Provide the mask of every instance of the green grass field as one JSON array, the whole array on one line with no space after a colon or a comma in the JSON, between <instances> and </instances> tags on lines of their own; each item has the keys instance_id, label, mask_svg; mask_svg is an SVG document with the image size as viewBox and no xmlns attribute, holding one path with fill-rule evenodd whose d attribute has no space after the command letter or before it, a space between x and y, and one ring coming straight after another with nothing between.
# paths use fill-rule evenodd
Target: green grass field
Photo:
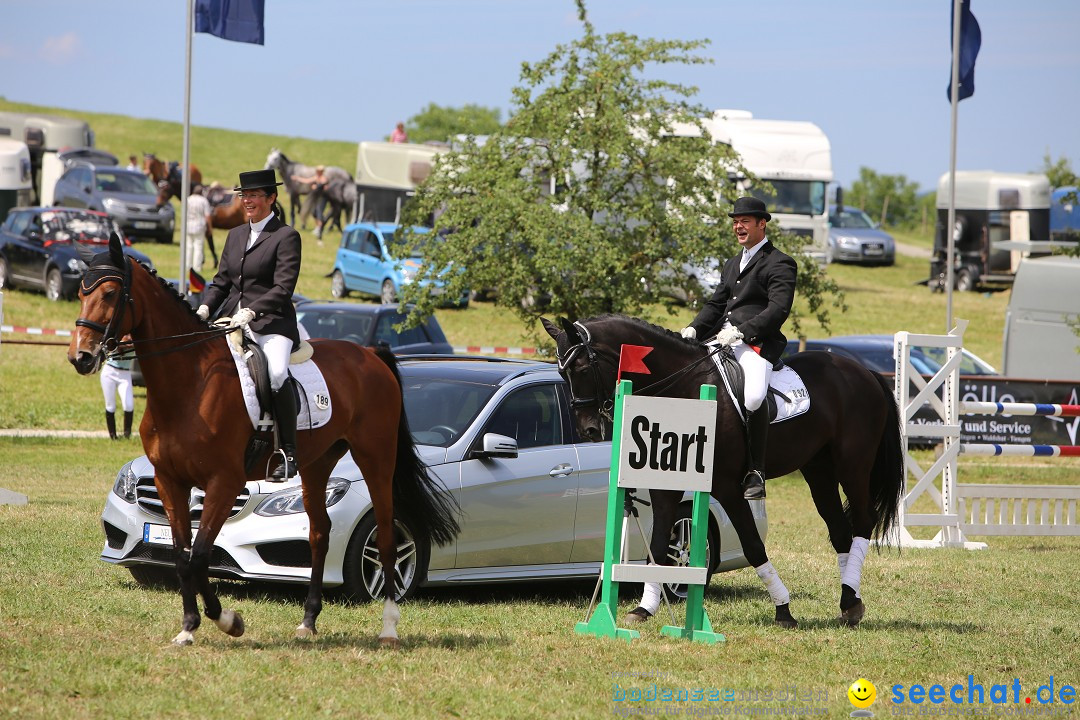
<instances>
[{"instance_id":1,"label":"green grass field","mask_svg":"<svg viewBox=\"0 0 1080 720\"><path fill-rule=\"evenodd\" d=\"M876 716L958 708L948 705L890 705L892 685L978 683L1022 686L1021 700L995 709L1022 712L1041 684L1080 685L1080 639L1072 587L1080 551L1079 538L989 538L987 551L894 551L868 556L862 590L869 612L857 631L835 623L839 591L836 562L804 482L798 476L769 481L770 557L792 592L799 631L774 629L768 595L751 569L716 576L706 590L706 610L728 642L710 648L661 637L655 620L633 644L576 636L572 630L588 605L593 583L536 584L425 591L403 607L401 651L378 650L381 607L327 601L315 642L295 641L303 594L302 589L221 581L224 605L242 613L249 629L244 638L230 639L205 622L192 648L171 647L182 613L177 593L136 587L126 570L101 563L100 510L121 464L142 451L137 441L0 438L0 487L29 495L28 506L0 506L0 718L551 718L590 718L631 713L799 716L847 717L853 709L845 692L861 676L877 685ZM103 429L98 378L80 378L66 362L64 348L12 345L5 333L0 350L0 428ZM829 267L846 296L848 312L833 317L831 333L945 332L945 298L915 284L928 273L927 261L901 257L894 268ZM351 167L354 145L195 128L193 159L208 177L229 181L242 169L261 167L272 144L304 160ZM0 108L77 114L92 121L100 145L120 155L151 149L167 159L180 155L177 124L41 109L0 100ZM484 302L466 309L438 312L452 344L529 344L529 331L511 314ZM999 363L1005 293L956 295L953 315L970 320L966 346L993 364ZM980 482L1073 483L1080 461L993 460L963 461L963 473ZM70 329L78 313L77 302L50 303L40 294L16 290L4 292L4 324ZM299 291L316 299L329 297L328 273L339 236L331 234L321 246L305 232L305 258ZM631 703L615 700L619 691L647 690L657 687L733 691L733 702ZM178 246L143 246L166 276L177 275ZM804 319L802 334L819 338L822 328ZM669 326L678 328L693 316L685 307ZM926 246L929 239L903 235L902 241ZM792 690L802 701L775 700ZM141 416L145 395L140 389L136 414ZM623 612L637 600L626 592ZM962 712L995 708L958 706Z\"/></svg>"}]
</instances>

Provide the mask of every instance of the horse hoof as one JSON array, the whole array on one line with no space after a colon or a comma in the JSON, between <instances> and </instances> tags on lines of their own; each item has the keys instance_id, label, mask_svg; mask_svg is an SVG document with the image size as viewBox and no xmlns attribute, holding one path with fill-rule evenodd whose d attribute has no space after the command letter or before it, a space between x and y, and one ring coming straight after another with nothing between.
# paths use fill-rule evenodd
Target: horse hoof
<instances>
[{"instance_id":1,"label":"horse hoof","mask_svg":"<svg viewBox=\"0 0 1080 720\"><path fill-rule=\"evenodd\" d=\"M865 604L860 600L854 605L846 610L842 610L840 616L840 622L851 627L856 627L864 617L865 611Z\"/></svg>"},{"instance_id":2,"label":"horse hoof","mask_svg":"<svg viewBox=\"0 0 1080 720\"><path fill-rule=\"evenodd\" d=\"M797 629L798 625L797 620L793 619L779 619L775 620L775 624L779 627L785 629Z\"/></svg>"},{"instance_id":3,"label":"horse hoof","mask_svg":"<svg viewBox=\"0 0 1080 720\"><path fill-rule=\"evenodd\" d=\"M625 624L637 624L644 623L654 615L644 608L639 606L628 612L624 620Z\"/></svg>"},{"instance_id":4,"label":"horse hoof","mask_svg":"<svg viewBox=\"0 0 1080 720\"><path fill-rule=\"evenodd\" d=\"M394 650L399 649L400 645L399 639L396 637L380 637L379 639L380 647Z\"/></svg>"},{"instance_id":5,"label":"horse hoof","mask_svg":"<svg viewBox=\"0 0 1080 720\"><path fill-rule=\"evenodd\" d=\"M194 641L194 636L192 632L185 630L179 633L172 641L173 646L174 645L183 647L192 645Z\"/></svg>"},{"instance_id":6,"label":"horse hoof","mask_svg":"<svg viewBox=\"0 0 1080 720\"><path fill-rule=\"evenodd\" d=\"M301 640L313 639L317 633L314 628L310 628L302 624L296 628L296 639Z\"/></svg>"},{"instance_id":7,"label":"horse hoof","mask_svg":"<svg viewBox=\"0 0 1080 720\"><path fill-rule=\"evenodd\" d=\"M232 637L241 637L246 629L241 615L230 610L224 610L215 622L219 629Z\"/></svg>"}]
</instances>

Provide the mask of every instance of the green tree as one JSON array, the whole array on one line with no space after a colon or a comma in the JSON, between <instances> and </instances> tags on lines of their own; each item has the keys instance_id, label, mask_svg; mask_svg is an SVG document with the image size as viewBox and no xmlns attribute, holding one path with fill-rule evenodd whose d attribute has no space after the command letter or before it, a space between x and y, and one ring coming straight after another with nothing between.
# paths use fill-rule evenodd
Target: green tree
<instances>
[{"instance_id":1,"label":"green tree","mask_svg":"<svg viewBox=\"0 0 1080 720\"><path fill-rule=\"evenodd\" d=\"M515 309L535 339L545 337L536 320L542 314L581 318L604 312L619 312L652 319L658 307L673 308L662 289L679 280L682 263L698 264L710 257L729 258L738 248L727 215L736 191L728 173L738 164L729 146L713 143L700 120L708 111L687 101L696 89L645 76L645 69L668 64L700 64L710 62L694 53L706 42L645 39L621 32L599 36L587 19L583 0L576 0L584 35L535 64L523 63L520 86L513 90L512 118L483 142L470 141L438 158L434 170L405 211L404 225L414 224L433 214L442 243L404 235L404 245L423 244L422 278L442 277L452 298L465 289L495 288L498 304ZM800 259L799 287L823 324L828 322L827 295L839 292L820 267L796 250L803 244L772 229L769 237ZM416 303L418 315L432 312L435 300L415 283L405 288L402 300Z\"/></svg>"},{"instance_id":2,"label":"green tree","mask_svg":"<svg viewBox=\"0 0 1080 720\"><path fill-rule=\"evenodd\" d=\"M474 104L468 104L459 108L441 106L431 103L405 122L405 129L410 142L419 143L431 141L448 142L457 135L487 135L495 132L501 127L500 112L498 108L489 108Z\"/></svg>"},{"instance_id":3,"label":"green tree","mask_svg":"<svg viewBox=\"0 0 1080 720\"><path fill-rule=\"evenodd\" d=\"M849 190L845 191L844 199L845 205L856 206L863 210L873 219L882 225L912 227L921 221L922 210L919 204L917 183L908 181L905 175L891 175L879 174L868 167L861 167L859 180L855 181Z\"/></svg>"},{"instance_id":4,"label":"green tree","mask_svg":"<svg viewBox=\"0 0 1080 720\"><path fill-rule=\"evenodd\" d=\"M1073 171L1069 159L1063 156L1054 161L1048 151L1043 158L1043 167L1039 172L1044 173L1048 178L1052 188L1056 188L1080 185L1080 178Z\"/></svg>"}]
</instances>

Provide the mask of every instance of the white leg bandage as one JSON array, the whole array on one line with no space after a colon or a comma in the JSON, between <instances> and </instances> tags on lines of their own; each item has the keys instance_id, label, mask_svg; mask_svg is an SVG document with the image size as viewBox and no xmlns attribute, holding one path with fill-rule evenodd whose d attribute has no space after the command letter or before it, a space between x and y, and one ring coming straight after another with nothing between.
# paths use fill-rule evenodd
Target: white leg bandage
<instances>
[{"instance_id":1,"label":"white leg bandage","mask_svg":"<svg viewBox=\"0 0 1080 720\"><path fill-rule=\"evenodd\" d=\"M783 605L790 603L790 596L788 590L779 577L778 573L771 564L770 560L754 569L765 585L775 605Z\"/></svg>"},{"instance_id":2,"label":"white leg bandage","mask_svg":"<svg viewBox=\"0 0 1080 720\"><path fill-rule=\"evenodd\" d=\"M846 584L853 589L858 597L860 588L863 564L869 545L869 539L855 536L852 543L847 562L843 569L841 580L842 584Z\"/></svg>"},{"instance_id":3,"label":"white leg bandage","mask_svg":"<svg viewBox=\"0 0 1080 720\"><path fill-rule=\"evenodd\" d=\"M385 639L398 639L396 628L400 619L400 610L396 602L389 598L387 598L384 603L383 623L384 623L382 632L379 637Z\"/></svg>"},{"instance_id":4,"label":"white leg bandage","mask_svg":"<svg viewBox=\"0 0 1080 720\"><path fill-rule=\"evenodd\" d=\"M653 615L657 613L661 600L661 586L657 583L644 583L644 588L640 606Z\"/></svg>"},{"instance_id":5,"label":"white leg bandage","mask_svg":"<svg viewBox=\"0 0 1080 720\"><path fill-rule=\"evenodd\" d=\"M845 570L849 557L849 553L845 552L846 553L837 553L837 558L841 582L843 582L843 578Z\"/></svg>"}]
</instances>

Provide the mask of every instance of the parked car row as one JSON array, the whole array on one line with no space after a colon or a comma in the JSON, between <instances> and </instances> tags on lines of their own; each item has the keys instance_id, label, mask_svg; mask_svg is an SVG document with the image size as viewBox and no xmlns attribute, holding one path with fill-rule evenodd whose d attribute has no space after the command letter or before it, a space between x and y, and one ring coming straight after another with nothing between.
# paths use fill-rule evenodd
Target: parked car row
<instances>
[{"instance_id":1,"label":"parked car row","mask_svg":"<svg viewBox=\"0 0 1080 720\"><path fill-rule=\"evenodd\" d=\"M611 443L584 443L576 434L565 384L553 364L530 361L451 357L401 360L405 409L420 456L462 506L462 530L456 541L445 547L420 546L409 526L398 522L398 574L406 596L423 586L597 577L603 556ZM311 573L307 522L298 479L286 484L251 481L241 492L211 554L211 574L218 577L306 584ZM160 540L167 520L153 480L153 468L144 455L124 465L117 474L101 518L106 541L100 559L128 568L137 583L175 582L172 546ZM370 497L360 471L348 455L334 469L325 497L333 527L323 580L330 587L340 587L347 596L359 599L376 597L381 586ZM739 541L724 511L712 501L707 564L713 572L747 566ZM690 495L671 533L671 557L687 557ZM629 555L635 562L645 559L644 544L631 524ZM764 502L750 503L763 539L768 530ZM203 491L195 489L191 496L193 526L198 524ZM646 533L652 524L650 507L640 508Z\"/></svg>"},{"instance_id":2,"label":"parked car row","mask_svg":"<svg viewBox=\"0 0 1080 720\"><path fill-rule=\"evenodd\" d=\"M76 207L105 212L117 222L127 236L153 239L163 243L170 243L174 234L175 214L171 204L157 205L157 191L150 179L140 171L113 166L98 166L87 162L75 161L57 180L54 193L54 205Z\"/></svg>"},{"instance_id":3,"label":"parked car row","mask_svg":"<svg viewBox=\"0 0 1080 720\"><path fill-rule=\"evenodd\" d=\"M126 237L114 220L104 213L65 207L18 207L11 209L0 228L0 289L11 286L33 288L43 290L48 298L54 301L73 297L77 292L78 285L87 264L79 256L78 245L106 247L111 233ZM149 257L130 246L130 241L125 238L123 253L152 269L153 264Z\"/></svg>"}]
</instances>

